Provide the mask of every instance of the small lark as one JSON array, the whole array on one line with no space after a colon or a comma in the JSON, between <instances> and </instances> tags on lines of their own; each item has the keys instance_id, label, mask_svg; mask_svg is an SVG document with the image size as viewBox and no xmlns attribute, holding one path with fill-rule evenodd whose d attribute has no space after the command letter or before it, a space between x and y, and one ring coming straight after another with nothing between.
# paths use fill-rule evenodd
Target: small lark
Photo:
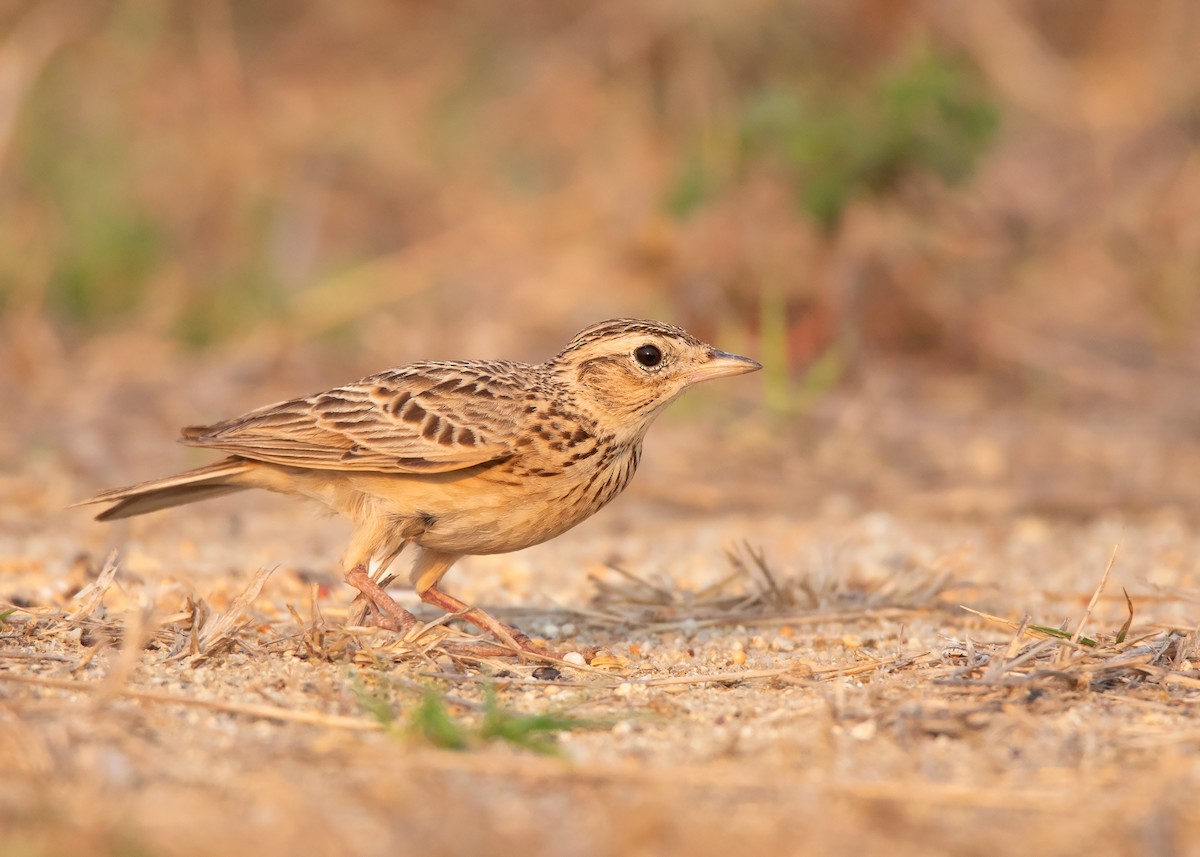
<instances>
[{"instance_id":1,"label":"small lark","mask_svg":"<svg viewBox=\"0 0 1200 857\"><path fill-rule=\"evenodd\" d=\"M395 602L369 571L382 575L407 544L417 546L410 581L422 600L461 616L506 643L535 654L546 654L524 634L441 590L439 580L461 556L510 552L550 540L591 516L626 488L637 467L644 435L655 417L687 387L700 381L759 370L759 362L713 349L678 327L655 321L616 319L586 327L557 357L538 365L501 361L421 362L383 372L319 394L270 405L210 426L184 428L181 442L229 453L222 461L175 476L103 492L79 504L113 503L97 520L114 520L254 488L311 498L354 521L353 537L344 559L345 580L364 595L378 625L405 633L418 623L414 616Z\"/></svg>"}]
</instances>

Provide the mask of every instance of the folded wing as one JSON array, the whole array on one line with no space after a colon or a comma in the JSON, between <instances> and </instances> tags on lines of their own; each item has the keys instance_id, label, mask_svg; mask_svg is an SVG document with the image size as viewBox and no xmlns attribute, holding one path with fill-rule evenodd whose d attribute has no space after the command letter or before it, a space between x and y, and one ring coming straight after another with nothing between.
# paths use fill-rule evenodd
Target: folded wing
<instances>
[{"instance_id":1,"label":"folded wing","mask_svg":"<svg viewBox=\"0 0 1200 857\"><path fill-rule=\"evenodd\" d=\"M510 366L501 362L418 363L312 396L271 405L210 426L184 428L181 440L188 445L217 449L248 459L306 468L408 473L448 472L504 459L513 455L524 413L521 386L506 380Z\"/></svg>"}]
</instances>

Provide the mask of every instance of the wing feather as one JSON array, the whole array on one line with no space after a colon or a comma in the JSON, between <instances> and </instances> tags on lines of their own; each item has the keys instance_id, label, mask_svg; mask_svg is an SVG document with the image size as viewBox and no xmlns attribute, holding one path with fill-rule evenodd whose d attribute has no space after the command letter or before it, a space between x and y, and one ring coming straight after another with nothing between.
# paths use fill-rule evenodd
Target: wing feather
<instances>
[{"instance_id":1,"label":"wing feather","mask_svg":"<svg viewBox=\"0 0 1200 857\"><path fill-rule=\"evenodd\" d=\"M213 425L184 428L181 440L188 445L216 449L246 458L296 467L400 473L430 473L454 471L512 456L527 415L524 398L536 367L504 362L471 361L456 363L422 363L384 372L327 392L270 405Z\"/></svg>"}]
</instances>

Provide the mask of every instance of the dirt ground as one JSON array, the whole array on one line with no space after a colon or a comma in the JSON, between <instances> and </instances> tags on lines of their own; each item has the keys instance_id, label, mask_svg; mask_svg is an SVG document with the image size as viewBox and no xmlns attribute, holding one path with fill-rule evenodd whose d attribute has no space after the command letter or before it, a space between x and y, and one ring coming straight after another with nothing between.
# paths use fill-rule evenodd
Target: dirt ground
<instances>
[{"instance_id":1,"label":"dirt ground","mask_svg":"<svg viewBox=\"0 0 1200 857\"><path fill-rule=\"evenodd\" d=\"M7 433L6 463L32 449L3 479L0 564L0 824L3 854L706 854L736 853L1179 854L1200 850L1200 713L1199 582L1192 474L1199 449L1182 422L1119 406L1087 411L1002 403L968 379L875 375L784 426L734 393L694 395L652 430L643 469L624 498L565 537L518 554L467 559L447 579L452 591L595 664L539 673L540 664L439 654L436 628L413 646L379 630L344 626L351 594L335 573L346 527L284 498L248 495L107 526L64 506L96 489L189 465L196 456L172 443L173 427L195 417L195 392L155 387L181 367L150 361L107 387L43 378ZM485 734L487 694L504 713L566 715L580 722L555 734L550 754ZM264 401L294 379L247 385L245 367L229 362L194 369L197 390L231 390L238 405ZM450 750L413 725L432 688L467 747ZM152 408L114 408L112 403L154 400Z\"/></svg>"},{"instance_id":2,"label":"dirt ground","mask_svg":"<svg viewBox=\"0 0 1200 857\"><path fill-rule=\"evenodd\" d=\"M1197 156L1200 8L1188 0L977 3L887 0L432 3L365 0L355 3L0 0L0 772L0 857L274 854L802 854L1200 854L1200 544L1200 160ZM664 319L766 368L689 393L651 431L638 478L611 507L553 542L513 555L465 559L446 587L572 655L557 667L462 653L464 629L420 608L430 627L411 640L347 623L352 595L337 571L348 528L284 498L245 495L104 526L70 504L99 491L210 461L172 441L179 430L419 359L547 359L584 325L617 315Z\"/></svg>"}]
</instances>

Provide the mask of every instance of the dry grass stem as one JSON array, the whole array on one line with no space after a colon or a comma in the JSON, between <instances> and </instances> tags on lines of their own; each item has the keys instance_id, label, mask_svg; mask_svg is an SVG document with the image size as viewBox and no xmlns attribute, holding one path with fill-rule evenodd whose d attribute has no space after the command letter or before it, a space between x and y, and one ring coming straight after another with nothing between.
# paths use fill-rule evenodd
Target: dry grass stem
<instances>
[{"instance_id":1,"label":"dry grass stem","mask_svg":"<svg viewBox=\"0 0 1200 857\"><path fill-rule=\"evenodd\" d=\"M1071 637L1072 644L1079 644L1083 629L1090 618L1104 590L1115 562L1120 547L1118 543L1113 548L1112 552L1099 582L1083 614L1080 618L1075 630Z\"/></svg>"},{"instance_id":2,"label":"dry grass stem","mask_svg":"<svg viewBox=\"0 0 1200 857\"><path fill-rule=\"evenodd\" d=\"M70 622L81 622L91 618L101 605L108 590L115 580L118 569L118 551L114 548L108 555L96 580L82 588L75 596L74 600L79 604L66 618Z\"/></svg>"},{"instance_id":3,"label":"dry grass stem","mask_svg":"<svg viewBox=\"0 0 1200 857\"><path fill-rule=\"evenodd\" d=\"M189 655L194 658L206 658L223 649L227 649L238 642L238 634L245 628L249 621L246 617L253 603L259 596L264 585L274 572L275 568L260 568L245 589L233 600L228 609L217 615L210 615L196 631L194 624L189 649Z\"/></svg>"}]
</instances>

